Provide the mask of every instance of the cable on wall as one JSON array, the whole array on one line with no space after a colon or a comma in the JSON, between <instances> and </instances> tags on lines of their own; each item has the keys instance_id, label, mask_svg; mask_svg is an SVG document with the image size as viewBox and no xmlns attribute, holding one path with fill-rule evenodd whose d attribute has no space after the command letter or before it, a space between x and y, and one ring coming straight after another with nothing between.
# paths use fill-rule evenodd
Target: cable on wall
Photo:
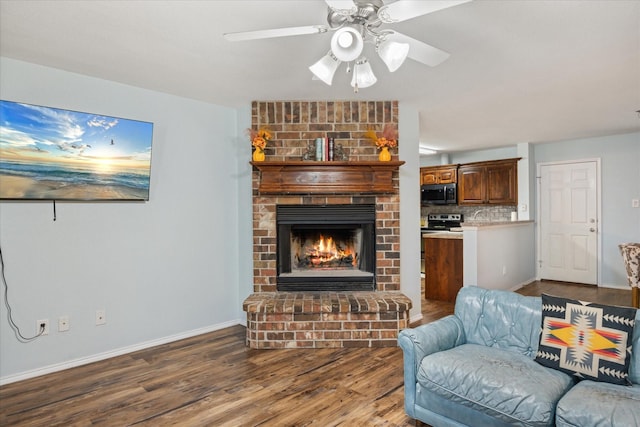
<instances>
[{"instance_id":1,"label":"cable on wall","mask_svg":"<svg viewBox=\"0 0 640 427\"><path fill-rule=\"evenodd\" d=\"M9 324L18 340L23 343L27 343L31 342L41 336L44 332L44 328L41 328L39 332L34 336L30 337L26 337L22 335L18 326L14 321L12 317L12 310L8 298L8 286L5 275L5 266L1 248L0 246L0 274L4 288L4 299L5 305L7 309L7 316Z\"/></svg>"}]
</instances>

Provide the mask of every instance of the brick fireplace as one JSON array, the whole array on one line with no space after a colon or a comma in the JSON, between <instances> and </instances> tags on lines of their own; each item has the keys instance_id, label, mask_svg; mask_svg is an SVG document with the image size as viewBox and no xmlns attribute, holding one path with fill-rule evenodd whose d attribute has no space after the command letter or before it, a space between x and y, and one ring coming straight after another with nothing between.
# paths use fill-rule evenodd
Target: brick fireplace
<instances>
[{"instance_id":1,"label":"brick fireplace","mask_svg":"<svg viewBox=\"0 0 640 427\"><path fill-rule=\"evenodd\" d=\"M379 131L388 123L397 125L398 101L353 102L299 101L274 101L270 102L252 102L252 129L268 127L274 135L266 151L267 160L253 170L253 233L254 293L244 301L243 308L247 313L247 344L253 348L299 348L396 346L397 331L408 326L411 301L400 292L400 266L398 168L401 163L395 158L392 167L387 167L377 160L378 152L371 141L363 139L362 134L372 128ZM322 286L306 290L284 291L278 289L279 267L277 210L283 206L355 206L358 212L360 207L371 206L375 217L371 226L375 242L371 269L374 276L367 290L342 288L328 290ZM348 162L300 162L310 142L323 137L333 137L348 155ZM338 172L342 178L338 186L330 179L331 187L322 187L323 176L335 177ZM286 181L290 173L295 173L292 184L279 191L279 181ZM352 185L356 179L370 180L365 186ZM303 187L295 187L301 180L309 183ZM276 165L276 171L267 168Z\"/></svg>"}]
</instances>

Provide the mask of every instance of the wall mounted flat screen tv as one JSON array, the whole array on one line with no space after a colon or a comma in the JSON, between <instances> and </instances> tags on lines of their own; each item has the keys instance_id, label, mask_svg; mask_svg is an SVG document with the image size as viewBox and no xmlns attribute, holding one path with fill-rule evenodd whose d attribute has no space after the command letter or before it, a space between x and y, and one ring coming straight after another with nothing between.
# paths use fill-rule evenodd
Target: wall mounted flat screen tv
<instances>
[{"instance_id":1,"label":"wall mounted flat screen tv","mask_svg":"<svg viewBox=\"0 0 640 427\"><path fill-rule=\"evenodd\" d=\"M148 122L119 118L9 101L0 100L0 198L5 200L106 201L122 200L148 201L149 194L153 124Z\"/></svg>"}]
</instances>

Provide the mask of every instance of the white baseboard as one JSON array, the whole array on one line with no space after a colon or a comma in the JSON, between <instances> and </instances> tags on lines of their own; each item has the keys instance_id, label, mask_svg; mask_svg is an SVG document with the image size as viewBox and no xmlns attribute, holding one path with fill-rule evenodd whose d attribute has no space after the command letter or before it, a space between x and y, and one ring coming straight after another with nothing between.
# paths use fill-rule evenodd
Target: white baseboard
<instances>
[{"instance_id":1,"label":"white baseboard","mask_svg":"<svg viewBox=\"0 0 640 427\"><path fill-rule=\"evenodd\" d=\"M614 284L603 284L605 283L599 285L599 287L603 288L607 288L623 290L631 290L631 287L625 284L626 285Z\"/></svg>"},{"instance_id":2,"label":"white baseboard","mask_svg":"<svg viewBox=\"0 0 640 427\"><path fill-rule=\"evenodd\" d=\"M160 338L121 348L89 356L76 359L39 368L0 378L0 386L48 374L99 361L129 353L176 341L238 325L246 326L246 319L238 319L236 320L196 329L165 337Z\"/></svg>"},{"instance_id":3,"label":"white baseboard","mask_svg":"<svg viewBox=\"0 0 640 427\"><path fill-rule=\"evenodd\" d=\"M526 280L525 281L520 283L509 289L509 291L516 291L527 285L536 280L535 278L531 278Z\"/></svg>"},{"instance_id":4,"label":"white baseboard","mask_svg":"<svg viewBox=\"0 0 640 427\"><path fill-rule=\"evenodd\" d=\"M612 284L602 283L593 285L591 285L603 288L608 288L624 290L630 290L630 288L626 283L624 284ZM537 276L534 280L540 281L543 280L538 277Z\"/></svg>"},{"instance_id":5,"label":"white baseboard","mask_svg":"<svg viewBox=\"0 0 640 427\"><path fill-rule=\"evenodd\" d=\"M423 317L422 313L419 313L410 318L409 321L410 324L414 324L417 322L421 321L423 318Z\"/></svg>"}]
</instances>

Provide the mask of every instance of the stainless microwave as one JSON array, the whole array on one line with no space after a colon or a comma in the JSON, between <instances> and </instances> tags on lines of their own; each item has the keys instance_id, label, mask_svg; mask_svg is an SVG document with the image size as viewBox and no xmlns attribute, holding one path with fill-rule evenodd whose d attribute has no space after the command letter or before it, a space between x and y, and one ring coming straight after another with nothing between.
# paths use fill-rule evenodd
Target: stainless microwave
<instances>
[{"instance_id":1,"label":"stainless microwave","mask_svg":"<svg viewBox=\"0 0 640 427\"><path fill-rule=\"evenodd\" d=\"M430 184L421 186L421 205L438 205L457 204L457 184Z\"/></svg>"}]
</instances>

